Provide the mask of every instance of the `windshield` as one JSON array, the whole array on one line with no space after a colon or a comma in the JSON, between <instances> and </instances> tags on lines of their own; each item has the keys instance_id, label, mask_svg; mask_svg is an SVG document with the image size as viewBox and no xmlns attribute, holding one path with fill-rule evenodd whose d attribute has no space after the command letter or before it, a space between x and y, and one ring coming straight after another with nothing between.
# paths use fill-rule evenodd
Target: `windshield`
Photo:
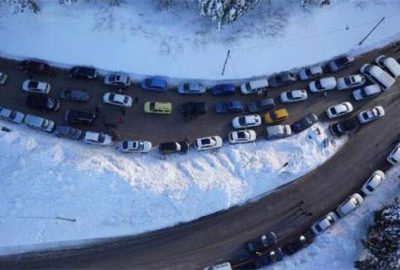
<instances>
[{"instance_id":1,"label":"windshield","mask_svg":"<svg viewBox=\"0 0 400 270\"><path fill-rule=\"evenodd\" d=\"M321 83L320 79L319 81L318 79L315 83L315 86L316 88L321 90L322 88L323 90Z\"/></svg>"}]
</instances>

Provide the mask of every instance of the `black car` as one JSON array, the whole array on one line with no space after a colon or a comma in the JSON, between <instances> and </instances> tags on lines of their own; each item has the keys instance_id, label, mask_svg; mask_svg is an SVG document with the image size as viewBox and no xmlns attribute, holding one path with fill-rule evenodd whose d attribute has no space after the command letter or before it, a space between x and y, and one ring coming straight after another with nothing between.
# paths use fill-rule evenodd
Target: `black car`
<instances>
[{"instance_id":1,"label":"black car","mask_svg":"<svg viewBox=\"0 0 400 270\"><path fill-rule=\"evenodd\" d=\"M67 101L83 102L87 102L90 98L90 96L86 91L73 89L68 89L66 90L65 90L60 94L60 98Z\"/></svg>"},{"instance_id":2,"label":"black car","mask_svg":"<svg viewBox=\"0 0 400 270\"><path fill-rule=\"evenodd\" d=\"M206 112L206 107L204 102L187 102L182 104L182 114L186 117L196 117L202 115L204 115Z\"/></svg>"},{"instance_id":3,"label":"black car","mask_svg":"<svg viewBox=\"0 0 400 270\"><path fill-rule=\"evenodd\" d=\"M67 126L57 126L55 130L55 135L58 137L73 139L78 140L82 137L83 132L80 130L79 129Z\"/></svg>"},{"instance_id":4,"label":"black car","mask_svg":"<svg viewBox=\"0 0 400 270\"><path fill-rule=\"evenodd\" d=\"M250 102L248 105L248 111L252 113L260 112L265 111L271 109L275 107L275 102L273 98L264 98L262 99Z\"/></svg>"},{"instance_id":5,"label":"black car","mask_svg":"<svg viewBox=\"0 0 400 270\"><path fill-rule=\"evenodd\" d=\"M349 55L344 55L335 58L328 63L328 68L329 66L330 71L335 72L343 69L351 65L354 61L355 60L353 56Z\"/></svg>"},{"instance_id":6,"label":"black car","mask_svg":"<svg viewBox=\"0 0 400 270\"><path fill-rule=\"evenodd\" d=\"M58 111L60 107L60 102L58 99L38 94L29 94L26 99L26 106L30 108L36 109L40 109L52 112L54 111Z\"/></svg>"},{"instance_id":7,"label":"black car","mask_svg":"<svg viewBox=\"0 0 400 270\"><path fill-rule=\"evenodd\" d=\"M267 233L259 237L260 238L254 241L250 241L246 243L246 248L248 252L252 255L259 255L263 253L263 252L271 246L277 243L277 238L274 232L267 232Z\"/></svg>"},{"instance_id":8,"label":"black car","mask_svg":"<svg viewBox=\"0 0 400 270\"><path fill-rule=\"evenodd\" d=\"M334 123L330 125L329 129L331 133L335 136L340 137L345 134L353 132L358 126L358 122L355 118L351 118L343 121Z\"/></svg>"},{"instance_id":9,"label":"black car","mask_svg":"<svg viewBox=\"0 0 400 270\"><path fill-rule=\"evenodd\" d=\"M294 133L298 133L310 127L317 122L318 122L318 116L313 113L310 113L301 119L295 122L291 125L291 128Z\"/></svg>"},{"instance_id":10,"label":"black car","mask_svg":"<svg viewBox=\"0 0 400 270\"><path fill-rule=\"evenodd\" d=\"M70 76L71 78L84 79L94 80L96 79L98 74L96 69L91 67L78 66L74 66L76 67L71 68L70 72Z\"/></svg>"},{"instance_id":11,"label":"black car","mask_svg":"<svg viewBox=\"0 0 400 270\"><path fill-rule=\"evenodd\" d=\"M308 230L291 241L284 245L282 249L285 254L290 255L291 255L306 247L312 243L314 239L315 235L311 232L313 231Z\"/></svg>"},{"instance_id":12,"label":"black car","mask_svg":"<svg viewBox=\"0 0 400 270\"><path fill-rule=\"evenodd\" d=\"M67 111L65 117L66 122L70 124L79 124L83 125L92 126L94 122L96 119L97 115L93 113L83 111L79 111L70 109L70 110Z\"/></svg>"},{"instance_id":13,"label":"black car","mask_svg":"<svg viewBox=\"0 0 400 270\"><path fill-rule=\"evenodd\" d=\"M280 248L275 248L275 249L263 255L257 256L254 259L254 265L256 269L259 268L263 267L282 260L284 256L284 254Z\"/></svg>"},{"instance_id":14,"label":"black car","mask_svg":"<svg viewBox=\"0 0 400 270\"><path fill-rule=\"evenodd\" d=\"M274 75L269 78L268 77L268 82L271 87L277 87L286 85L291 83L297 81L297 74L292 72L284 72Z\"/></svg>"},{"instance_id":15,"label":"black car","mask_svg":"<svg viewBox=\"0 0 400 270\"><path fill-rule=\"evenodd\" d=\"M189 148L189 142L187 141L182 141L178 142L168 142L162 143L159 145L159 149L160 153L164 154L179 153L186 153Z\"/></svg>"},{"instance_id":16,"label":"black car","mask_svg":"<svg viewBox=\"0 0 400 270\"><path fill-rule=\"evenodd\" d=\"M19 67L24 71L28 73L32 73L44 75L56 75L56 72L46 63L40 61L34 60L23 60L25 61L21 61Z\"/></svg>"}]
</instances>

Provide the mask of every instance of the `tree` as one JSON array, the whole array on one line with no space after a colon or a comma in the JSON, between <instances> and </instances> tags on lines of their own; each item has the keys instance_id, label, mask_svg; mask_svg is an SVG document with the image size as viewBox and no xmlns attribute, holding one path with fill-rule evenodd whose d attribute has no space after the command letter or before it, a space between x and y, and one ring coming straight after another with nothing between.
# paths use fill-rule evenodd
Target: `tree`
<instances>
[{"instance_id":1,"label":"tree","mask_svg":"<svg viewBox=\"0 0 400 270\"><path fill-rule=\"evenodd\" d=\"M30 10L34 13L36 14L37 13L40 11L40 8L36 0L13 0L9 3L13 5L14 5L15 10L13 11L16 13L23 13L26 9Z\"/></svg>"}]
</instances>

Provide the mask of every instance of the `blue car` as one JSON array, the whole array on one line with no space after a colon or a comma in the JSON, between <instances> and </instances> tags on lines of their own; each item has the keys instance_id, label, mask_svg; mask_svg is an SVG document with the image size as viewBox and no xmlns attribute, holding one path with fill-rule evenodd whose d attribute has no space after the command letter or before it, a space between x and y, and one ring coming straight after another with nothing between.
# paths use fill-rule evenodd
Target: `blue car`
<instances>
[{"instance_id":1,"label":"blue car","mask_svg":"<svg viewBox=\"0 0 400 270\"><path fill-rule=\"evenodd\" d=\"M243 111L243 106L241 102L237 100L232 100L234 101L224 102L217 102L215 105L215 109L216 113L220 114L229 113L239 113Z\"/></svg>"},{"instance_id":2,"label":"blue car","mask_svg":"<svg viewBox=\"0 0 400 270\"><path fill-rule=\"evenodd\" d=\"M152 91L161 92L166 92L167 90L168 85L166 79L165 79L161 77L150 77L141 82L141 87L144 89Z\"/></svg>"},{"instance_id":3,"label":"blue car","mask_svg":"<svg viewBox=\"0 0 400 270\"><path fill-rule=\"evenodd\" d=\"M225 95L231 95L235 93L235 86L232 84L221 84L219 85L215 85L215 86L211 88L211 91L212 95L218 96Z\"/></svg>"}]
</instances>

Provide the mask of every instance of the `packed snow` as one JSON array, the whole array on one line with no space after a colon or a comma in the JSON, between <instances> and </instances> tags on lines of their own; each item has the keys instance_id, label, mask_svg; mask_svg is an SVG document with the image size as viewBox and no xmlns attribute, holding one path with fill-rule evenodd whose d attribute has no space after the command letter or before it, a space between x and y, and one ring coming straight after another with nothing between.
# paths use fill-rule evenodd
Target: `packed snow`
<instances>
[{"instance_id":1,"label":"packed snow","mask_svg":"<svg viewBox=\"0 0 400 270\"><path fill-rule=\"evenodd\" d=\"M70 65L93 65L104 70L126 71L133 74L137 80L145 75L163 75L175 78L234 79L269 74L322 61L345 52L357 53L386 44L398 38L400 32L396 25L400 24L398 13L400 2L395 0L379 1L362 0L344 1L332 1L332 5L300 7L300 0L271 1L271 6L264 0L260 7L251 11L234 23L219 30L216 23L200 16L197 6L186 8L177 6L166 10L158 11L153 1L127 1L119 7L109 7L105 1L80 1L71 5L59 5L57 1L38 0L41 10L37 15L27 11L18 15L4 2L0 4L0 54L15 57L33 57ZM386 19L367 39L360 47L358 44L384 15ZM230 53L224 76L222 70L228 49Z\"/></svg>"},{"instance_id":2,"label":"packed snow","mask_svg":"<svg viewBox=\"0 0 400 270\"><path fill-rule=\"evenodd\" d=\"M0 185L0 252L7 252L7 247L70 240L79 240L119 235L134 234L174 225L179 222L185 222L253 199L301 176L319 165L335 153L346 139L333 140L328 137L325 125L319 124L300 134L284 139L273 141L262 140L258 142L245 145L225 146L218 151L200 153L192 150L186 155L172 155L163 157L155 150L147 154L121 154L111 147L106 148L58 138L31 130L26 127L6 124L13 132L0 132L0 170L2 174Z\"/></svg>"}]
</instances>

